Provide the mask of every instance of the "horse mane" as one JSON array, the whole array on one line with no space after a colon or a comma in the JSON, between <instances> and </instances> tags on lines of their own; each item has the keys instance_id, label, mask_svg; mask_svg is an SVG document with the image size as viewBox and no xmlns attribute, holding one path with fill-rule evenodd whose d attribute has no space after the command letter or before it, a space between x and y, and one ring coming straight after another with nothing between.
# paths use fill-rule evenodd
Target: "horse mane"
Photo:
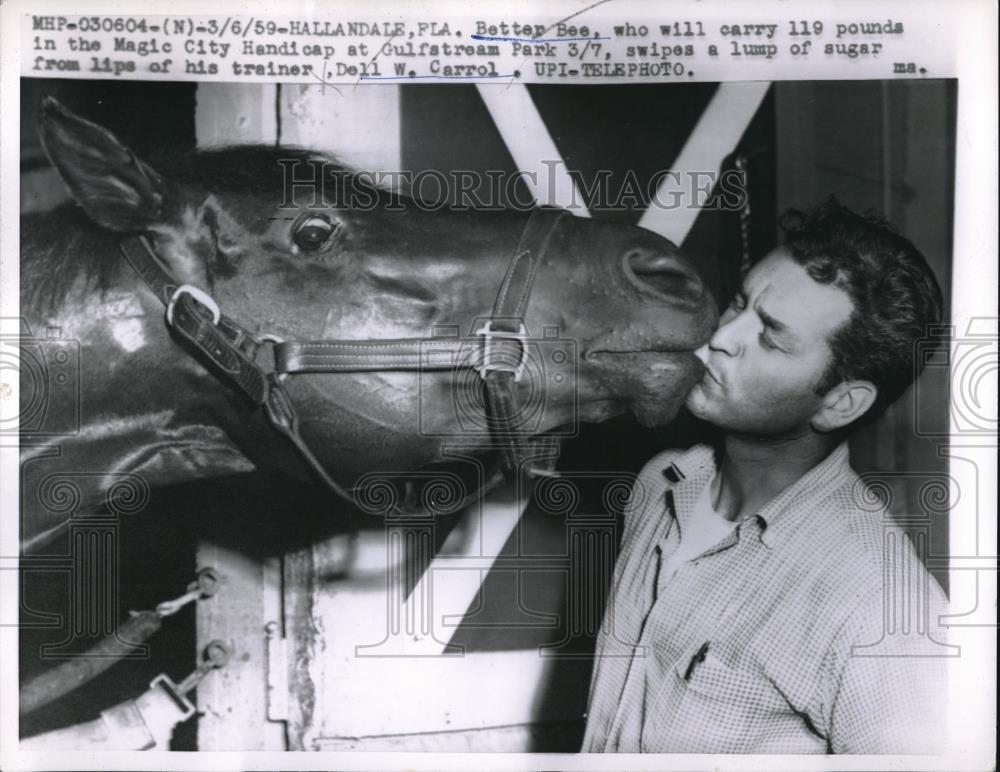
<instances>
[{"instance_id":1,"label":"horse mane","mask_svg":"<svg viewBox=\"0 0 1000 772\"><path fill-rule=\"evenodd\" d=\"M405 204L407 199L394 194L366 179L361 181L362 172L349 168L331 155L300 147L250 144L242 145L206 147L184 155L149 156L149 165L159 170L169 170L165 175L175 182L196 186L209 191L274 196L283 194L290 163L298 163L293 175L296 181L312 179L312 165L319 165L329 180L336 178L341 185L340 192L376 195L378 205Z\"/></svg>"},{"instance_id":2,"label":"horse mane","mask_svg":"<svg viewBox=\"0 0 1000 772\"><path fill-rule=\"evenodd\" d=\"M59 308L72 288L82 280L87 289L99 288L102 292L110 288L116 271L120 265L118 246L120 235L100 227L89 218L75 202L62 205L48 212L22 215L20 225L20 291L21 313L49 314Z\"/></svg>"},{"instance_id":3,"label":"horse mane","mask_svg":"<svg viewBox=\"0 0 1000 772\"><path fill-rule=\"evenodd\" d=\"M103 228L92 221L74 200L47 212L26 214L21 216L21 312L52 313L63 303L71 289L79 283L87 290L108 291L121 264L118 245L122 235ZM363 189L358 181L358 172L343 165L333 157L300 147L261 145L236 145L204 148L185 153L153 153L146 156L150 165L174 183L208 192L250 195L273 201L274 206L281 204L288 161L300 163L295 169L295 180L311 179L310 164L321 164L324 173L337 181L336 196L362 191L370 203L374 195L377 206L404 205L410 200L365 181Z\"/></svg>"}]
</instances>

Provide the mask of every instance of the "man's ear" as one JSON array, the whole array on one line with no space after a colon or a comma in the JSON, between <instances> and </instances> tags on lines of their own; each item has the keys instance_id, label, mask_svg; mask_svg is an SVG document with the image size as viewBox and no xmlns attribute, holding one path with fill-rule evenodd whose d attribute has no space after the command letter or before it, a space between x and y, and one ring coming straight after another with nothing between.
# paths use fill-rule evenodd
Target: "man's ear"
<instances>
[{"instance_id":1,"label":"man's ear","mask_svg":"<svg viewBox=\"0 0 1000 772\"><path fill-rule=\"evenodd\" d=\"M822 397L820 408L813 416L810 422L813 429L822 433L828 433L845 427L865 414L875 402L879 390L872 382L863 380L846 380L833 387Z\"/></svg>"},{"instance_id":2,"label":"man's ear","mask_svg":"<svg viewBox=\"0 0 1000 772\"><path fill-rule=\"evenodd\" d=\"M74 199L93 221L110 230L130 234L145 233L153 238L159 257L175 280L209 289L207 262L212 258L215 243L213 202L204 196L192 197L139 158L108 130L74 114L51 97L45 97L41 107L40 131L43 147Z\"/></svg>"}]
</instances>

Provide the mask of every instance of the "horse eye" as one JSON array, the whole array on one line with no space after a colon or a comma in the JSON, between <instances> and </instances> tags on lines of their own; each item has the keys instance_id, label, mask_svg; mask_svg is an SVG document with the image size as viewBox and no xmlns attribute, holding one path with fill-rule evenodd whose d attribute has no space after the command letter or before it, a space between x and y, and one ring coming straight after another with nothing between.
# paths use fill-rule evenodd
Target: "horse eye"
<instances>
[{"instance_id":1,"label":"horse eye","mask_svg":"<svg viewBox=\"0 0 1000 772\"><path fill-rule=\"evenodd\" d=\"M302 221L296 228L291 238L299 248L305 251L315 251L321 248L329 239L335 229L326 217L319 215L311 215Z\"/></svg>"}]
</instances>

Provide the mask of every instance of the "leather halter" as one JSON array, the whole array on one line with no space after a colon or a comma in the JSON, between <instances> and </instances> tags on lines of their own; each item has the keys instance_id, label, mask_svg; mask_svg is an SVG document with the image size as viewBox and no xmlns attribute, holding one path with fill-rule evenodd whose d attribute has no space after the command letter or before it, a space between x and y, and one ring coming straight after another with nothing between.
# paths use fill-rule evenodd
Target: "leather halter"
<instances>
[{"instance_id":1,"label":"leather halter","mask_svg":"<svg viewBox=\"0 0 1000 772\"><path fill-rule=\"evenodd\" d=\"M253 405L262 407L274 429L287 437L316 476L334 493L352 503L353 497L332 478L302 438L294 405L282 382L288 375L302 373L338 373L395 370L413 371L474 369L482 376L490 435L502 452L504 474L509 478L523 465L530 473L549 474L556 458L549 452L549 468L530 467L525 463L530 454L526 438L515 427L518 408L515 384L520 378L530 351L523 319L539 263L559 222L570 213L564 210L539 208L532 211L502 282L489 321L475 333L482 341L482 354L477 362L458 361L435 344L453 345L453 341L428 338L286 341L270 334L256 335L223 313L209 294L191 285L177 283L164 268L146 236L129 237L120 244L124 258L166 307L166 322L211 373L241 393ZM260 349L273 345L273 369L269 370L257 361Z\"/></svg>"}]
</instances>

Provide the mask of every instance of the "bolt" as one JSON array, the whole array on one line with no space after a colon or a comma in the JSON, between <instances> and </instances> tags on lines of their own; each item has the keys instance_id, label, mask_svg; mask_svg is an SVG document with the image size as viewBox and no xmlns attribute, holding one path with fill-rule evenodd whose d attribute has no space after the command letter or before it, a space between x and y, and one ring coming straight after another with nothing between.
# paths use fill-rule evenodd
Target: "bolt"
<instances>
[{"instance_id":1,"label":"bolt","mask_svg":"<svg viewBox=\"0 0 1000 772\"><path fill-rule=\"evenodd\" d=\"M197 588L200 590L202 597L207 598L213 596L217 589L219 578L217 570L213 567L206 567L198 571L197 578Z\"/></svg>"},{"instance_id":2,"label":"bolt","mask_svg":"<svg viewBox=\"0 0 1000 772\"><path fill-rule=\"evenodd\" d=\"M207 644L203 652L203 658L210 667L215 669L223 667L227 662L230 656L229 648L221 640L213 640Z\"/></svg>"}]
</instances>

